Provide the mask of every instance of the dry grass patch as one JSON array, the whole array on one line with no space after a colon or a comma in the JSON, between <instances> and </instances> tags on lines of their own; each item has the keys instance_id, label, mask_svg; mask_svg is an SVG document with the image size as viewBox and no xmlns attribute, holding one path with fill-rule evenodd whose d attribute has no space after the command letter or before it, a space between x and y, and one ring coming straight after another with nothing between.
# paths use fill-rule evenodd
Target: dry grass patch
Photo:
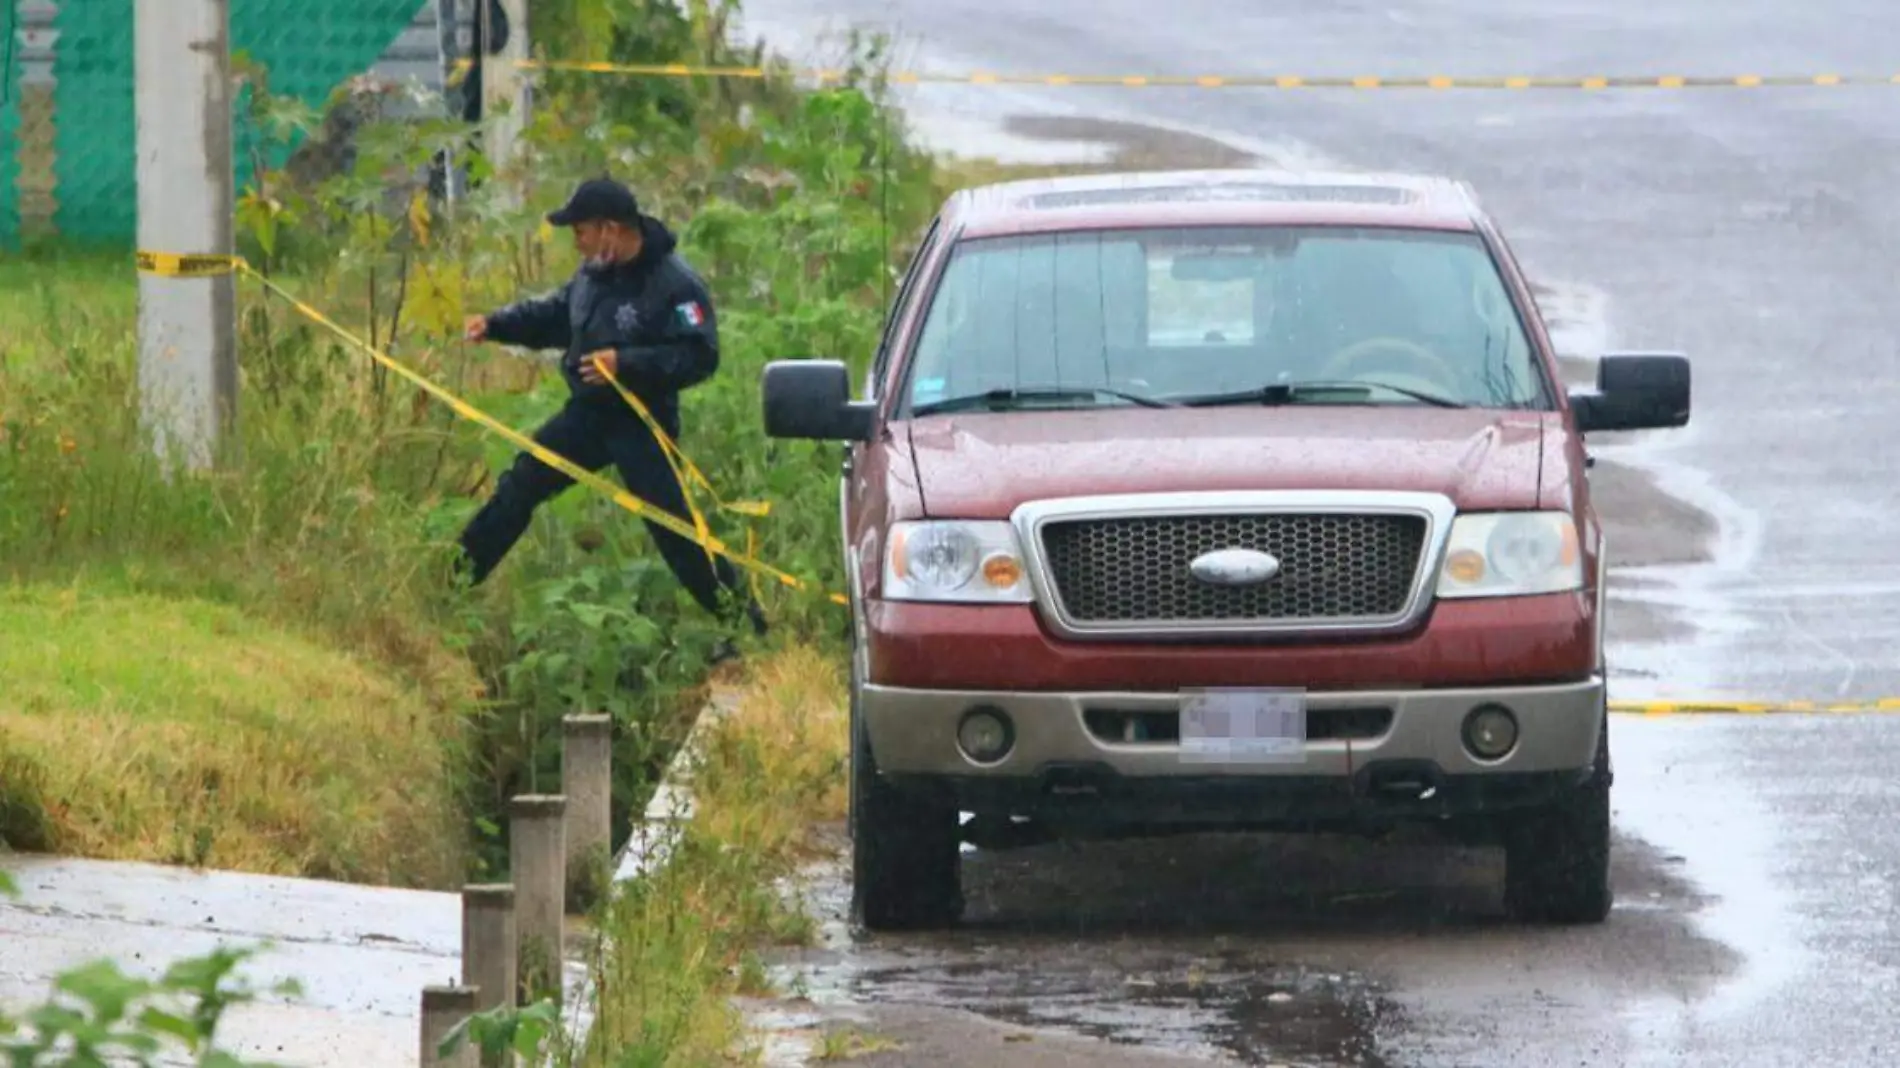
<instances>
[{"instance_id":1,"label":"dry grass patch","mask_svg":"<svg viewBox=\"0 0 1900 1068\"><path fill-rule=\"evenodd\" d=\"M459 719L383 671L317 642L212 602L71 586L27 585L0 589L0 840L17 849L396 885L451 886L462 876L464 836L457 797Z\"/></svg>"},{"instance_id":2,"label":"dry grass patch","mask_svg":"<svg viewBox=\"0 0 1900 1068\"><path fill-rule=\"evenodd\" d=\"M721 841L743 843L764 853L805 860L810 854L814 823L845 818L848 804L849 729L846 666L837 656L806 646L797 646L761 662L739 689L735 711L723 718L712 732L693 780L698 825Z\"/></svg>"}]
</instances>

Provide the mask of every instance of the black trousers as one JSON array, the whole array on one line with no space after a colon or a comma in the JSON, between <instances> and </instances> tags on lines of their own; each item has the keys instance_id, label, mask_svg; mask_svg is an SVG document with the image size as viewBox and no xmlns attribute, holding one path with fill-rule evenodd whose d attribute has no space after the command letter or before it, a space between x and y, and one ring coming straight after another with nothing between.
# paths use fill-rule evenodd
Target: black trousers
<instances>
[{"instance_id":1,"label":"black trousers","mask_svg":"<svg viewBox=\"0 0 1900 1068\"><path fill-rule=\"evenodd\" d=\"M657 439L632 411L571 401L537 430L533 440L591 473L613 465L630 494L691 524L684 491ZM495 492L465 527L460 542L471 579L477 584L484 580L525 532L537 508L574 484L573 478L523 451L499 479ZM757 615L731 562L647 518L646 527L672 571L703 609L723 619L742 607ZM669 435L678 440L677 420L656 415ZM732 590L735 600L721 605L721 590Z\"/></svg>"}]
</instances>

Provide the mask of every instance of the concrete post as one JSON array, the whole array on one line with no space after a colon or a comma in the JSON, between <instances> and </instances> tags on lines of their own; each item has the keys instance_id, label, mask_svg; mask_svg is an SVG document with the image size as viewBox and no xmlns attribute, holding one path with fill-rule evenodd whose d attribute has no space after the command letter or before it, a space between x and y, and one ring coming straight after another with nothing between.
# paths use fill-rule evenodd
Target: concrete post
<instances>
[{"instance_id":1,"label":"concrete post","mask_svg":"<svg viewBox=\"0 0 1900 1068\"><path fill-rule=\"evenodd\" d=\"M487 132L487 156L497 171L512 176L513 164L518 160L519 142L529 120L531 102L526 72L517 64L531 57L529 30L529 0L499 0L507 23L507 39L498 54L482 54L478 60L483 63L483 117ZM490 14L489 4L482 0L478 17L486 20ZM504 187L514 192L516 187L504 180ZM482 40L493 39L484 33Z\"/></svg>"},{"instance_id":2,"label":"concrete post","mask_svg":"<svg viewBox=\"0 0 1900 1068\"><path fill-rule=\"evenodd\" d=\"M229 0L135 0L137 238L141 251L227 257L233 252L234 188L229 43ZM139 379L145 420L160 456L199 469L208 467L236 415L235 275L223 271L205 276L167 277L141 272L139 284Z\"/></svg>"},{"instance_id":3,"label":"concrete post","mask_svg":"<svg viewBox=\"0 0 1900 1068\"><path fill-rule=\"evenodd\" d=\"M561 993L564 932L565 860L564 825L566 798L560 795L520 795L511 800L510 865L516 893L517 964L523 990L523 1004L549 996L559 999Z\"/></svg>"},{"instance_id":4,"label":"concrete post","mask_svg":"<svg viewBox=\"0 0 1900 1068\"><path fill-rule=\"evenodd\" d=\"M432 986L423 988L422 999L419 1064L425 1068L476 1068L476 1046L466 1038L451 1057L442 1057L438 1053L441 1043L456 1026L475 1012L477 991L465 986Z\"/></svg>"},{"instance_id":5,"label":"concrete post","mask_svg":"<svg viewBox=\"0 0 1900 1068\"><path fill-rule=\"evenodd\" d=\"M518 989L517 934L514 911L514 889L511 884L465 885L462 895L462 984L477 990L476 1011L483 1012L515 1004ZM506 1061L484 1059L484 1068L497 1068Z\"/></svg>"},{"instance_id":6,"label":"concrete post","mask_svg":"<svg viewBox=\"0 0 1900 1068\"><path fill-rule=\"evenodd\" d=\"M611 806L612 718L607 715L576 715L564 717L564 743L562 769L563 792L567 799L565 832L567 877L567 906L571 916L587 912L606 890L611 859Z\"/></svg>"}]
</instances>

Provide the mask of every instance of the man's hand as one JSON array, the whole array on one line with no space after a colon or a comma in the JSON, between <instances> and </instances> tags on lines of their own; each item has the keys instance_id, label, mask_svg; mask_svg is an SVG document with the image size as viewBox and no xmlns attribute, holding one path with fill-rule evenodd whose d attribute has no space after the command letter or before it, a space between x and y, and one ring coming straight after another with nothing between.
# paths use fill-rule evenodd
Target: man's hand
<instances>
[{"instance_id":1,"label":"man's hand","mask_svg":"<svg viewBox=\"0 0 1900 1068\"><path fill-rule=\"evenodd\" d=\"M486 340L488 331L488 321L486 316L480 315L467 317L465 324L465 339L471 342L481 342Z\"/></svg>"},{"instance_id":2,"label":"man's hand","mask_svg":"<svg viewBox=\"0 0 1900 1068\"><path fill-rule=\"evenodd\" d=\"M617 374L618 360L616 351L610 348L595 351L586 355L581 361L580 372L583 382L592 385L601 385ZM603 364L605 373L601 373Z\"/></svg>"}]
</instances>

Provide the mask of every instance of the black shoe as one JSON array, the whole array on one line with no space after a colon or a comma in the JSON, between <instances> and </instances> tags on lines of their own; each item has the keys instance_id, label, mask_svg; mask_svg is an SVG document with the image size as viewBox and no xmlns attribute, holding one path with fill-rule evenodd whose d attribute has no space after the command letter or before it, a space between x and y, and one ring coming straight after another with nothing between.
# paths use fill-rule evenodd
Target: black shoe
<instances>
[{"instance_id":1,"label":"black shoe","mask_svg":"<svg viewBox=\"0 0 1900 1068\"><path fill-rule=\"evenodd\" d=\"M726 663L742 659L743 653L731 639L723 639L714 646L708 662L708 667L717 667Z\"/></svg>"}]
</instances>

